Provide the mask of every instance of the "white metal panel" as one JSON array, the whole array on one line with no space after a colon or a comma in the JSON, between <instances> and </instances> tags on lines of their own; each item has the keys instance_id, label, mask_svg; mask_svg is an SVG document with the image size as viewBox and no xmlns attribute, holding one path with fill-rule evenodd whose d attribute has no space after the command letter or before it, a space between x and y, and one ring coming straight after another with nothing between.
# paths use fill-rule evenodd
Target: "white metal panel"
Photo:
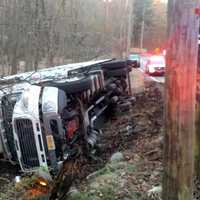
<instances>
[{"instance_id":1,"label":"white metal panel","mask_svg":"<svg viewBox=\"0 0 200 200\"><path fill-rule=\"evenodd\" d=\"M50 112L58 113L58 88L52 87L45 87L43 91L42 102L42 109L43 113Z\"/></svg>"}]
</instances>

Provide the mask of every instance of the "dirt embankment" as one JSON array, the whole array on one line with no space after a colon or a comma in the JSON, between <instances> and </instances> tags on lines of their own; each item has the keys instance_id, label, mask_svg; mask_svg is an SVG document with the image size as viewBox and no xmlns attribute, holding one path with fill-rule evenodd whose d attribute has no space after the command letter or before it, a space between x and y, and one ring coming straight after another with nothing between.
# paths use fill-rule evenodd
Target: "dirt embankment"
<instances>
[{"instance_id":1,"label":"dirt embankment","mask_svg":"<svg viewBox=\"0 0 200 200\"><path fill-rule=\"evenodd\" d=\"M89 175L86 181L85 180L76 186L81 191L76 193L67 199L76 200L80 199L85 200L111 200L117 199L121 200L154 199L159 199L159 197L148 195L148 191L155 187L160 188L163 168L162 163L163 133L163 101L161 93L154 84L148 84L148 88L136 95L136 101L130 112L126 113L122 116L118 116L116 120L108 123L104 129L104 136L102 142L100 157L105 165L99 170ZM92 171L99 168L99 163L87 167ZM113 156L116 161L112 161Z\"/></svg>"}]
</instances>

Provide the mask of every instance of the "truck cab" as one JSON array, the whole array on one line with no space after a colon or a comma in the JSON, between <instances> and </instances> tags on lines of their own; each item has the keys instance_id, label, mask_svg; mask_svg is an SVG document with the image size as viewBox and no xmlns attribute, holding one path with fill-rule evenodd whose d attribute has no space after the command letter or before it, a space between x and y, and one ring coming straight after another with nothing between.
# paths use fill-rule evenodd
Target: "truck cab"
<instances>
[{"instance_id":1,"label":"truck cab","mask_svg":"<svg viewBox=\"0 0 200 200\"><path fill-rule=\"evenodd\" d=\"M91 139L91 132L89 132L90 120L91 112L96 112L93 110L98 108L98 104L103 103L104 99L99 100L94 107L94 105L90 106L90 102L94 96L94 94L103 90L102 80L99 76L94 74L87 77L79 77L50 82L42 83L39 85L31 85L25 89L20 99L16 104L14 108L12 121L14 133L14 137L15 145L20 166L23 171L33 170L38 167L50 167L56 171L60 162L70 156L71 152L76 151L74 144L79 138L84 139L89 142ZM85 133L83 129L87 130ZM82 105L84 101L84 106Z\"/></svg>"},{"instance_id":2,"label":"truck cab","mask_svg":"<svg viewBox=\"0 0 200 200\"><path fill-rule=\"evenodd\" d=\"M23 172L34 170L39 167L46 167L56 173L60 165L65 160L77 154L80 149L80 145L84 145L88 151L94 148L102 135L99 124L100 118L114 105L116 106L122 97L127 95L128 82L127 79L131 70L125 61L116 61L103 63L94 61L89 63L60 66L50 69L46 69L36 72L27 74L26 78L20 83L13 84L13 87L8 86L8 90L2 94L0 107L2 112L1 118L2 122L7 120L7 115L6 110L11 109L9 113L9 123L7 127L5 123L1 123L0 132L3 145L3 151L7 157L12 162L19 163ZM10 102L10 97L13 101L12 105ZM16 80L20 82L22 79Z\"/></svg>"}]
</instances>

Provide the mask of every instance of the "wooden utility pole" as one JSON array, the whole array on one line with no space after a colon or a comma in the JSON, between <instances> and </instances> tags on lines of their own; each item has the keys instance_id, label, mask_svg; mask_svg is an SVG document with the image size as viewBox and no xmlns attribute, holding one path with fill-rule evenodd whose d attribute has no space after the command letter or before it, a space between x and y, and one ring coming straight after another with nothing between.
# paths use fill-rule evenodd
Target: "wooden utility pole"
<instances>
[{"instance_id":1,"label":"wooden utility pole","mask_svg":"<svg viewBox=\"0 0 200 200\"><path fill-rule=\"evenodd\" d=\"M195 149L194 162L194 168L193 187L193 199L199 199L199 191L200 173L200 27L199 25L198 44L198 50L197 69L197 82L196 101L196 125L195 144L194 151ZM200 5L198 5L198 6L195 10L197 16L200 18Z\"/></svg>"},{"instance_id":2,"label":"wooden utility pole","mask_svg":"<svg viewBox=\"0 0 200 200\"><path fill-rule=\"evenodd\" d=\"M165 114L166 120L165 148L164 155L164 167L163 192L163 200L191 200L192 198L194 174L196 174L196 170L194 170L195 154L199 155L200 151L196 147L195 139L197 130L200 135L200 129L195 127L196 97L196 85L198 45L198 41L199 19L195 13L195 8L199 6L199 0L169 0L169 33L169 44L167 52L167 65L166 88L166 110Z\"/></svg>"}]
</instances>

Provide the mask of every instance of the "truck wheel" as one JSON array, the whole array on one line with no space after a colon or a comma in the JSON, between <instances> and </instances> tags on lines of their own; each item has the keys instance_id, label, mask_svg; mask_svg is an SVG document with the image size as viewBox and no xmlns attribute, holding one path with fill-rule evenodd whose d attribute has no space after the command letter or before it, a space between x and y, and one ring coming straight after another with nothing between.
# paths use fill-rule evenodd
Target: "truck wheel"
<instances>
[{"instance_id":1,"label":"truck wheel","mask_svg":"<svg viewBox=\"0 0 200 200\"><path fill-rule=\"evenodd\" d=\"M109 70L105 71L105 75L109 77L126 77L128 72L127 68L123 69Z\"/></svg>"},{"instance_id":2,"label":"truck wheel","mask_svg":"<svg viewBox=\"0 0 200 200\"><path fill-rule=\"evenodd\" d=\"M57 82L53 84L54 87L58 87L58 88L63 90L68 94L80 93L88 90L91 89L92 85L92 81L91 77L87 77L89 78L85 78L78 80L70 82Z\"/></svg>"},{"instance_id":3,"label":"truck wheel","mask_svg":"<svg viewBox=\"0 0 200 200\"><path fill-rule=\"evenodd\" d=\"M102 68L106 70L112 70L126 68L127 66L127 62L125 61L115 61L107 63L106 63L102 65Z\"/></svg>"}]
</instances>

